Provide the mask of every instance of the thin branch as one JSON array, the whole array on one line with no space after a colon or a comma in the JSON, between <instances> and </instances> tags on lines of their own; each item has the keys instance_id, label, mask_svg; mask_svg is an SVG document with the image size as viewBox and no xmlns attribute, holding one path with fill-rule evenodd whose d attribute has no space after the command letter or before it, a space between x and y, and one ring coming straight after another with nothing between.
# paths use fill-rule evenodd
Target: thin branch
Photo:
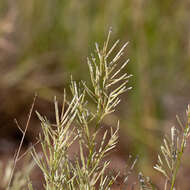
<instances>
[{"instance_id":1,"label":"thin branch","mask_svg":"<svg viewBox=\"0 0 190 190\"><path fill-rule=\"evenodd\" d=\"M33 102L29 112L28 118L25 129L23 132L23 135L19 145L18 152L17 150L16 156L14 160L14 162L10 177L7 190L9 190L11 185L12 180L15 168L16 168L16 164L19 158L19 156L23 143L25 137L29 124L33 110L35 102L37 95L35 94Z\"/></svg>"}]
</instances>

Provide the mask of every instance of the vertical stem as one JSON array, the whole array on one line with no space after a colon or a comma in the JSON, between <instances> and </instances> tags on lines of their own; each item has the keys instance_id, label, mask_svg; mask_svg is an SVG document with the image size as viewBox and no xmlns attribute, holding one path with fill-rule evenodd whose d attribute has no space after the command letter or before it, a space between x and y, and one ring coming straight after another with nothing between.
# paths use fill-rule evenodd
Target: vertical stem
<instances>
[{"instance_id":1,"label":"vertical stem","mask_svg":"<svg viewBox=\"0 0 190 190\"><path fill-rule=\"evenodd\" d=\"M16 154L16 156L14 160L13 168L12 168L10 177L7 190L9 190L11 185L12 180L15 168L16 168L16 164L19 158L20 153L22 146L22 145L24 141L25 136L29 125L30 120L33 110L35 102L37 95L35 95L32 105L29 112L28 118L25 129L23 132L22 138L20 142L18 150Z\"/></svg>"},{"instance_id":2,"label":"vertical stem","mask_svg":"<svg viewBox=\"0 0 190 190\"><path fill-rule=\"evenodd\" d=\"M178 156L175 170L174 171L174 175L173 173L172 180L170 190L173 190L175 184L176 176L180 166L182 156L185 145L185 142L186 134L184 134L181 146L181 149L179 153L178 152Z\"/></svg>"}]
</instances>

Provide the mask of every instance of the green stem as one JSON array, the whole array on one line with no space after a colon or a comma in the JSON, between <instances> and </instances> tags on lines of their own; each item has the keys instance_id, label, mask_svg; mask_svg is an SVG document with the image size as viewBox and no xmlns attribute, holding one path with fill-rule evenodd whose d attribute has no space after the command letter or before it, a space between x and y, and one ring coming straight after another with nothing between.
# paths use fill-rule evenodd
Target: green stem
<instances>
[{"instance_id":1,"label":"green stem","mask_svg":"<svg viewBox=\"0 0 190 190\"><path fill-rule=\"evenodd\" d=\"M187 135L184 135L182 143L180 153L179 151L178 156L176 166L174 173L172 177L172 180L170 190L173 190L174 187L177 174L178 171L180 166L181 160L183 153L185 145L185 136Z\"/></svg>"}]
</instances>

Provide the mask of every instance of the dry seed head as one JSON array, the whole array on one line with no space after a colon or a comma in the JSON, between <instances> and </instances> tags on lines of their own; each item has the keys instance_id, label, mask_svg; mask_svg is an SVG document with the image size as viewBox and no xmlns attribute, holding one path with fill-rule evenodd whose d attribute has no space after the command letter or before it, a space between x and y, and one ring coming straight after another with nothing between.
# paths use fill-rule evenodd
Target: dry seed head
<instances>
[{"instance_id":1,"label":"dry seed head","mask_svg":"<svg viewBox=\"0 0 190 190\"><path fill-rule=\"evenodd\" d=\"M187 109L186 113L187 117L188 127L190 127L190 106L189 103Z\"/></svg>"}]
</instances>

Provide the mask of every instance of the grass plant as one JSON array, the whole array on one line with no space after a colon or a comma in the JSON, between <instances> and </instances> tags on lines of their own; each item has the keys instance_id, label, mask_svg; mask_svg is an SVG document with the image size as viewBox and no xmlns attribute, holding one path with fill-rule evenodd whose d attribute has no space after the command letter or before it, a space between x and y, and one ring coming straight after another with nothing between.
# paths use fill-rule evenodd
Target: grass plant
<instances>
[{"instance_id":1,"label":"grass plant","mask_svg":"<svg viewBox=\"0 0 190 190\"><path fill-rule=\"evenodd\" d=\"M71 101L67 100L66 93L65 91L61 112L59 109L58 103L55 97L54 101L55 107L55 113L56 123L52 124L38 113L42 128L42 135L40 135L40 140L42 148L42 155L39 157L38 153L33 149L32 155L37 164L43 172L45 183L44 185L46 190L59 189L87 189L91 190L96 189L108 190L114 182L118 175L110 177L105 175L105 172L110 163L109 161L105 159L109 152L114 149L118 141L118 136L119 122L115 129L110 126L110 131L106 130L104 133L100 145L97 141L97 137L103 124L102 122L105 116L114 112L116 107L120 101L120 95L130 89L126 86L131 75L125 74L120 74L127 64L128 60L125 63L118 67L119 60L122 55L127 44L127 42L112 59L108 60L112 52L115 48L119 41L115 42L112 47L108 50L108 46L111 30L110 30L106 41L101 50L96 42L96 48L95 55L91 54L91 58L87 58L91 80L91 84L92 88L88 87L84 81L78 84L73 80L71 80L71 91L73 96ZM69 159L68 152L74 141L78 141L79 147L79 154L72 160ZM94 112L89 109L86 95L90 97L96 106L96 111Z\"/></svg>"},{"instance_id":2,"label":"grass plant","mask_svg":"<svg viewBox=\"0 0 190 190\"><path fill-rule=\"evenodd\" d=\"M95 45L95 52L87 60L91 82L91 86L83 81L78 83L71 78L70 86L72 97L68 97L66 91L64 91L63 102L60 107L56 97L54 98L55 116L55 122L51 122L44 116L36 112L41 123L42 132L39 136L39 142L41 146L41 152L36 151L34 146L31 152L32 156L35 162L42 172L44 180L43 186L45 190L73 190L77 189L84 190L110 190L117 179L119 173L112 175L108 174L108 167L110 163L107 156L116 147L118 140L119 120L117 126L105 129L100 141L98 137L104 128L103 120L106 116L114 112L121 100L120 95L132 88L127 86L130 75L124 72L129 59L123 63L120 63L120 59L128 43L125 43L115 55L113 55L119 42L117 41L109 48L111 29L101 49L97 43ZM184 128L179 119L178 119L182 129L178 130L175 126L171 128L171 136L164 138L161 148L161 152L158 156L158 163L153 167L165 177L165 186L161 189L168 190L176 190L176 179L182 159L182 156L189 136L190 114L190 109L188 106L187 115L187 123ZM9 164L5 171L9 171L10 178L5 177L3 185L4 189L35 189L30 182L27 187L28 178L22 177L16 177L17 173L13 176L12 174L16 166L16 163L19 157L20 145L11 171ZM151 182L150 178L145 177L140 171L139 176L139 182L137 186L127 184L129 176L137 161L136 158L123 180L124 188L130 187L130 189L152 190L159 189ZM69 152L73 148L73 143L78 143L78 150L75 156L71 156ZM94 110L88 103L89 101L93 101L95 106ZM28 125L27 121L26 129L23 133L23 137L21 145L25 136ZM33 108L33 104L28 118L30 118ZM8 188L4 188L7 184Z\"/></svg>"},{"instance_id":3,"label":"grass plant","mask_svg":"<svg viewBox=\"0 0 190 190\"><path fill-rule=\"evenodd\" d=\"M189 62L190 58L189 50L190 44L188 40L190 35L189 22L190 11L188 9L189 2L185 0L172 2L171 0L159 1L120 0L98 1L83 1L82 3L76 0L65 1L55 0L30 0L30 2L23 0L14 1L10 0L2 0L0 3L0 70L1 78L0 85L1 93L0 98L6 101L1 101L0 111L2 116L0 121L2 126L14 115L18 120L23 121L24 109L30 103L31 97L34 91L38 91L38 96L45 101L51 101L53 95L60 96L63 86L68 86L70 73L74 76L75 80L88 80L87 74L81 75L81 71L87 73L87 68L82 59L91 51L92 44L95 40L101 42L104 38L105 31L109 25L114 26L114 36L122 36L123 40L129 40L132 42L130 46L130 58L136 64L130 64L128 68L129 73L133 73L135 80L131 80L132 86L136 87L129 96L127 104L122 103L119 116L121 120L120 127L125 136L132 136L135 142L128 145L135 153L141 152L146 152L140 161L142 166L146 169L145 159L148 166L151 158L151 148L155 151L159 140L159 135L154 137L155 141L152 140L152 134L148 135L147 128L155 132L163 122L172 118L164 114L168 113L171 117L177 111L182 109L182 105L186 104L188 97L190 78L190 66ZM17 93L17 101L12 101L12 94ZM127 129L122 125L122 121L128 125ZM41 102L37 105L42 108ZM8 129L11 133L12 128ZM177 85L170 85L173 83Z\"/></svg>"},{"instance_id":4,"label":"grass plant","mask_svg":"<svg viewBox=\"0 0 190 190\"><path fill-rule=\"evenodd\" d=\"M181 129L179 130L175 127L171 127L171 133L170 137L165 137L163 141L163 145L161 147L161 152L158 156L158 163L153 167L162 174L165 178L165 190L169 189L170 190L176 189L175 186L177 174L179 170L180 164L181 166L182 157L185 147L186 147L188 138L190 134L190 107L188 106L186 113L187 118L187 122L184 127L183 125L179 118L177 117Z\"/></svg>"}]
</instances>

